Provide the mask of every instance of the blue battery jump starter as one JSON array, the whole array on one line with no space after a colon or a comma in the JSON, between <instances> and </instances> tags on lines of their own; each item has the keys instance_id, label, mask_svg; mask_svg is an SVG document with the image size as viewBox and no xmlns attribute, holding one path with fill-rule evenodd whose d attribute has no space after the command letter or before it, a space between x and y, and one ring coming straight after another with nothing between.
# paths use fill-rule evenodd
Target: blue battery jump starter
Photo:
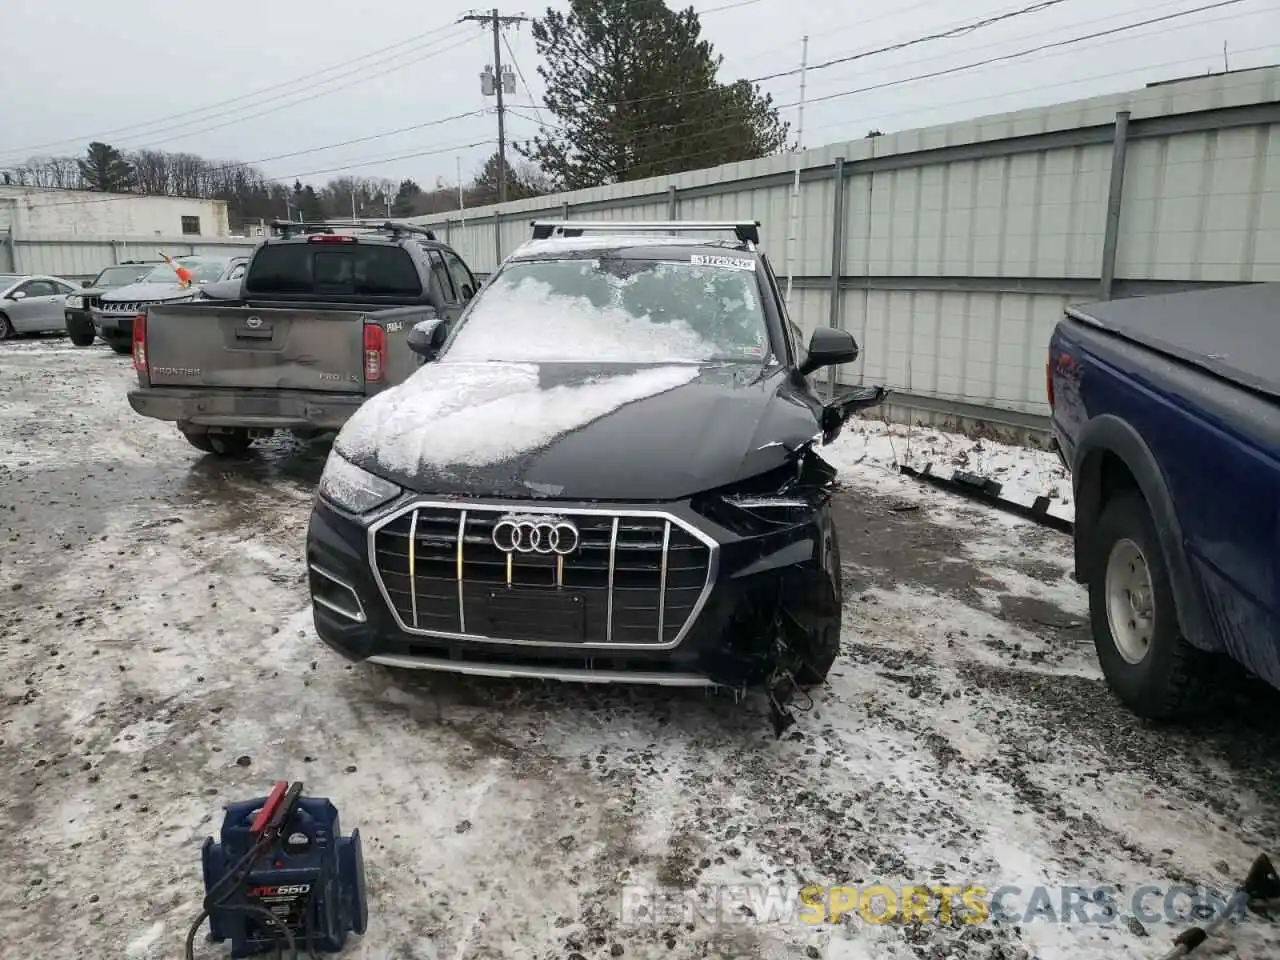
<instances>
[{"instance_id":1,"label":"blue battery jump starter","mask_svg":"<svg viewBox=\"0 0 1280 960\"><path fill-rule=\"evenodd\" d=\"M341 836L338 812L329 799L301 797L303 783L279 781L268 796L226 805L219 843L209 836L201 849L205 892L202 914L193 925L187 940L187 958L192 956L194 936L204 918L208 917L210 940L220 943L230 940L232 959L282 950L289 956L341 951L350 933L364 934L367 924L367 904L361 840L358 828L348 836Z\"/></svg>"}]
</instances>

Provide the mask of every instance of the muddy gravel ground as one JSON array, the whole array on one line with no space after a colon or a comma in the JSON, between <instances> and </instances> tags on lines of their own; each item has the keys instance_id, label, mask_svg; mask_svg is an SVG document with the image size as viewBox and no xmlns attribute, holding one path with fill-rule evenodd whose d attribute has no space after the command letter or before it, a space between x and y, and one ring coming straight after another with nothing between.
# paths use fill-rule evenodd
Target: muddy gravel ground
<instances>
[{"instance_id":1,"label":"muddy gravel ground","mask_svg":"<svg viewBox=\"0 0 1280 960\"><path fill-rule=\"evenodd\" d=\"M218 828L222 803L261 795L275 779L301 779L364 835L371 915L369 930L344 952L359 958L883 957L1084 959L1161 957L1181 925L1161 917L1169 890L1233 887L1259 850L1280 850L1280 697L1242 680L1195 731L1147 727L1118 708L1099 679L1084 618L1084 592L1068 578L1068 542L1061 535L932 491L899 497L850 470L837 501L847 585L843 659L794 729L775 741L759 700L683 691L604 689L410 675L345 663L317 641L310 623L302 560L306 520L325 449L272 441L241 463L201 457L170 426L138 417L128 408L129 359L55 339L0 344L0 864L0 956L177 958L202 893L200 843ZM900 889L915 884L1008 887L1002 921L888 919L880 893L837 919L787 913L795 888L811 884ZM1253 916L1204 949L1242 958L1277 955L1280 929ZM226 947L199 940L197 957L226 956ZM1170 894L1171 913L1186 916L1187 900Z\"/></svg>"}]
</instances>

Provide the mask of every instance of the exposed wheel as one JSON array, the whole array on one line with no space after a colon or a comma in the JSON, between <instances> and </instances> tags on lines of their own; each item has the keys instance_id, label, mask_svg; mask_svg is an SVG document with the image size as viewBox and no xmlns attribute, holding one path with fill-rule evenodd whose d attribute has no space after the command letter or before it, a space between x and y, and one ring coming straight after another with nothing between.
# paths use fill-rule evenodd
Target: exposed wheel
<instances>
[{"instance_id":1,"label":"exposed wheel","mask_svg":"<svg viewBox=\"0 0 1280 960\"><path fill-rule=\"evenodd\" d=\"M1109 687L1130 710L1142 717L1155 720L1168 719L1187 712L1200 690L1203 655L1181 637L1168 571L1147 502L1138 493L1127 493L1107 502L1090 542L1092 578L1089 587L1091 628L1100 665Z\"/></svg>"},{"instance_id":2,"label":"exposed wheel","mask_svg":"<svg viewBox=\"0 0 1280 960\"><path fill-rule=\"evenodd\" d=\"M80 319L67 319L66 324L67 334L73 345L83 347L92 345L97 337L91 322Z\"/></svg>"},{"instance_id":3,"label":"exposed wheel","mask_svg":"<svg viewBox=\"0 0 1280 960\"><path fill-rule=\"evenodd\" d=\"M15 331L7 315L0 313L0 340L5 340L15 336Z\"/></svg>"},{"instance_id":4,"label":"exposed wheel","mask_svg":"<svg viewBox=\"0 0 1280 960\"><path fill-rule=\"evenodd\" d=\"M793 677L801 688L819 686L824 683L840 652L841 614L843 598L842 570L838 537L833 527L828 544L827 569L833 572L826 601L830 606L829 613L814 630L813 643Z\"/></svg>"},{"instance_id":5,"label":"exposed wheel","mask_svg":"<svg viewBox=\"0 0 1280 960\"><path fill-rule=\"evenodd\" d=\"M132 353L132 341L112 340L108 341L111 348L116 354L123 355L128 355Z\"/></svg>"},{"instance_id":6,"label":"exposed wheel","mask_svg":"<svg viewBox=\"0 0 1280 960\"><path fill-rule=\"evenodd\" d=\"M200 451L226 457L240 456L246 452L254 440L247 429L235 429L216 432L194 427L180 427L178 427L190 444Z\"/></svg>"},{"instance_id":7,"label":"exposed wheel","mask_svg":"<svg viewBox=\"0 0 1280 960\"><path fill-rule=\"evenodd\" d=\"M194 447L202 452L211 454L215 452L207 432L195 430L189 430L180 428L180 431L188 442Z\"/></svg>"}]
</instances>

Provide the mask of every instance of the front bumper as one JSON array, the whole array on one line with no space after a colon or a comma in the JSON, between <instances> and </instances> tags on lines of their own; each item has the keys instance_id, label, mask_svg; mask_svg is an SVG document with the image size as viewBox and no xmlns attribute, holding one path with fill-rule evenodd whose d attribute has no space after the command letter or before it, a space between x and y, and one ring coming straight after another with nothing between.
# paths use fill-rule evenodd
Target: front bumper
<instances>
[{"instance_id":1,"label":"front bumper","mask_svg":"<svg viewBox=\"0 0 1280 960\"><path fill-rule=\"evenodd\" d=\"M361 395L338 395L286 390L259 390L167 387L147 387L132 390L127 394L130 405L138 414L160 420L189 422L195 425L260 429L295 429L302 428L339 429L366 399Z\"/></svg>"},{"instance_id":2,"label":"front bumper","mask_svg":"<svg viewBox=\"0 0 1280 960\"><path fill-rule=\"evenodd\" d=\"M134 313L105 313L97 309L90 309L89 314L96 333L105 340L132 339Z\"/></svg>"},{"instance_id":3,"label":"front bumper","mask_svg":"<svg viewBox=\"0 0 1280 960\"><path fill-rule=\"evenodd\" d=\"M741 536L695 513L688 504L617 506L618 514L645 511L665 515L696 528L712 547L706 583L683 628L646 644L627 633L625 642L610 642L599 632L561 642L544 632L537 640L507 640L484 635L474 622L483 589L493 584L464 577L456 584L459 604L473 620L472 633L458 634L455 624L442 630L408 627L393 606L386 579L376 574L369 559L373 539L368 529L415 501L411 496L362 518L352 518L318 497L310 521L307 546L308 573L316 629L321 640L347 658L395 667L485 676L551 679L573 682L645 684L672 686L748 685L762 682L776 634L769 631L785 598L791 616L817 631L825 627L822 617L838 619L839 613L808 602L822 596L839 595L839 571L825 568L832 551L822 548L834 535L826 505L816 506L809 521L763 536ZM575 506L556 504L557 512L575 517ZM602 512L600 503L576 508ZM501 504L518 513L524 504ZM610 600L609 617L619 616Z\"/></svg>"}]
</instances>

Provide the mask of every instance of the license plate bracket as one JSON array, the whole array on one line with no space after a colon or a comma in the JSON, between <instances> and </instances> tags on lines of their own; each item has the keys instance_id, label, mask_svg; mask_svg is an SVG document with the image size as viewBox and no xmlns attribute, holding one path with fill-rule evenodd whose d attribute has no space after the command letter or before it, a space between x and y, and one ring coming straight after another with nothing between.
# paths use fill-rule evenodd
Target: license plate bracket
<instances>
[{"instance_id":1,"label":"license plate bracket","mask_svg":"<svg viewBox=\"0 0 1280 960\"><path fill-rule=\"evenodd\" d=\"M490 636L564 643L580 643L586 640L586 601L581 593L554 587L538 589L515 587L502 587L488 589L483 615L485 631Z\"/></svg>"}]
</instances>

